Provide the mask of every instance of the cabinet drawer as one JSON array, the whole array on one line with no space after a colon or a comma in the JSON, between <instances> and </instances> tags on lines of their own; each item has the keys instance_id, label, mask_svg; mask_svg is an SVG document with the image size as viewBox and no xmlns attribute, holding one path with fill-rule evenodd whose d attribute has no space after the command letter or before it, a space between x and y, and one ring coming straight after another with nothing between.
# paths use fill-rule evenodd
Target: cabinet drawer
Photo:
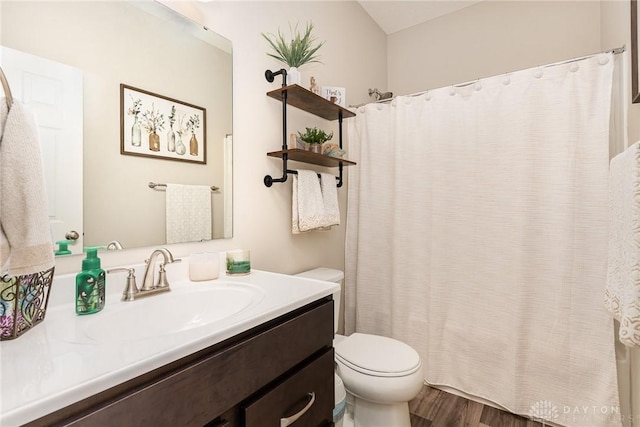
<instances>
[{"instance_id":1,"label":"cabinet drawer","mask_svg":"<svg viewBox=\"0 0 640 427\"><path fill-rule=\"evenodd\" d=\"M242 410L244 414L244 427L283 427L289 425L296 427L315 427L332 423L334 400L334 354L332 348L310 363L306 365L257 399L244 406Z\"/></svg>"}]
</instances>

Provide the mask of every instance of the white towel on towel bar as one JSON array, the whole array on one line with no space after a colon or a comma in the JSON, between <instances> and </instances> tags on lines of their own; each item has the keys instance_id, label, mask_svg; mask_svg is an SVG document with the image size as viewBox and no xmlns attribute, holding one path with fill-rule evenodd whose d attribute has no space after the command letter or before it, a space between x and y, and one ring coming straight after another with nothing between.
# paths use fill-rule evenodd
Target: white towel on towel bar
<instances>
[{"instance_id":1,"label":"white towel on towel bar","mask_svg":"<svg viewBox=\"0 0 640 427\"><path fill-rule=\"evenodd\" d=\"M321 190L322 194L324 210L324 227L329 227L340 224L340 216L338 200L337 185L335 176L327 173L320 173Z\"/></svg>"},{"instance_id":2,"label":"white towel on towel bar","mask_svg":"<svg viewBox=\"0 0 640 427\"><path fill-rule=\"evenodd\" d=\"M308 170L297 170L297 174L293 174L292 203L292 233L297 234L308 231L328 229L330 226L339 224L340 220L340 216L338 207L336 183L334 175L326 174L321 174L323 179L319 180L316 172Z\"/></svg>"},{"instance_id":3,"label":"white towel on towel bar","mask_svg":"<svg viewBox=\"0 0 640 427\"><path fill-rule=\"evenodd\" d=\"M297 234L301 232L309 231L323 226L324 211L324 207L320 185L316 172L308 170L297 170L297 174L293 174L292 203L292 233Z\"/></svg>"},{"instance_id":4,"label":"white towel on towel bar","mask_svg":"<svg viewBox=\"0 0 640 427\"><path fill-rule=\"evenodd\" d=\"M211 192L210 186L195 185L167 184L166 195L166 224L167 244L176 243L206 240L212 239Z\"/></svg>"},{"instance_id":5,"label":"white towel on towel bar","mask_svg":"<svg viewBox=\"0 0 640 427\"><path fill-rule=\"evenodd\" d=\"M607 284L605 292L605 305L608 310L620 323L619 338L621 342L627 346L640 346L640 143L639 141L611 160L609 175L609 238Z\"/></svg>"}]
</instances>

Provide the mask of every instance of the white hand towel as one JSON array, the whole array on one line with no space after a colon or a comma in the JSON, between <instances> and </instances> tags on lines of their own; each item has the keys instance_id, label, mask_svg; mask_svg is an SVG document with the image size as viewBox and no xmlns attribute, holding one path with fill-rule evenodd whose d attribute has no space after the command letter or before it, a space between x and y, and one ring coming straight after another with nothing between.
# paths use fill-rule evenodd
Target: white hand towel
<instances>
[{"instance_id":1,"label":"white hand towel","mask_svg":"<svg viewBox=\"0 0 640 427\"><path fill-rule=\"evenodd\" d=\"M320 173L321 179L320 177L324 209L323 227L329 227L340 224L340 214L338 200L338 196L336 178L335 176L327 173Z\"/></svg>"},{"instance_id":2,"label":"white hand towel","mask_svg":"<svg viewBox=\"0 0 640 427\"><path fill-rule=\"evenodd\" d=\"M166 223L167 243L175 243L199 241L212 239L211 190L210 186L198 185L167 184L166 197Z\"/></svg>"},{"instance_id":3,"label":"white hand towel","mask_svg":"<svg viewBox=\"0 0 640 427\"><path fill-rule=\"evenodd\" d=\"M292 203L292 233L297 234L319 228L324 226L324 203L319 181L316 172L308 170L297 170L297 174L293 174Z\"/></svg>"},{"instance_id":4,"label":"white hand towel","mask_svg":"<svg viewBox=\"0 0 640 427\"><path fill-rule=\"evenodd\" d=\"M0 270L8 269L8 274L17 276L36 273L54 267L54 253L48 215L48 204L39 136L35 120L28 110L16 100L8 112L6 102L3 98L0 103L0 159Z\"/></svg>"},{"instance_id":5,"label":"white hand towel","mask_svg":"<svg viewBox=\"0 0 640 427\"><path fill-rule=\"evenodd\" d=\"M619 338L621 342L627 346L640 346L640 141L611 160L609 176L609 244L607 282L605 293L605 305L608 310L620 323Z\"/></svg>"}]
</instances>

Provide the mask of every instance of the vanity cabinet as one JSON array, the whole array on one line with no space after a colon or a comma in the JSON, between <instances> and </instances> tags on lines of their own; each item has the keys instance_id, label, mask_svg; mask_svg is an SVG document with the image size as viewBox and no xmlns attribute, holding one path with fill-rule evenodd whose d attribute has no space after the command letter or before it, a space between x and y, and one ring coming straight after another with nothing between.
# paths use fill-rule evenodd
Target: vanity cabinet
<instances>
[{"instance_id":1,"label":"vanity cabinet","mask_svg":"<svg viewBox=\"0 0 640 427\"><path fill-rule=\"evenodd\" d=\"M334 398L333 361L333 302L331 297L326 297L229 339L138 377L32 422L28 426L136 426L277 427L281 425L281 418L291 417L308 408L292 426L309 427L331 425Z\"/></svg>"}]
</instances>

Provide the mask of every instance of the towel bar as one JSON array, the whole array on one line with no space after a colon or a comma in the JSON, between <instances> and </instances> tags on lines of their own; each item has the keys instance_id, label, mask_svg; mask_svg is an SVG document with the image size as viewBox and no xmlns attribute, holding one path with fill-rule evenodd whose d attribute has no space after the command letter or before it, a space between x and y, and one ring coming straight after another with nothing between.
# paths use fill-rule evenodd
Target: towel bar
<instances>
[{"instance_id":1,"label":"towel bar","mask_svg":"<svg viewBox=\"0 0 640 427\"><path fill-rule=\"evenodd\" d=\"M158 191L163 191L163 189L166 189L167 184L161 183L149 182L148 185L149 187ZM214 186L210 186L212 192L215 192L219 190L219 187Z\"/></svg>"},{"instance_id":2,"label":"towel bar","mask_svg":"<svg viewBox=\"0 0 640 427\"><path fill-rule=\"evenodd\" d=\"M293 174L297 175L299 173L295 170L290 170L288 168L282 178L275 179L269 175L264 176L264 182L265 186L270 187L271 187L274 182L285 182L287 179L287 174ZM342 186L342 176L335 176L335 177L337 181L337 186L338 188ZM317 174L318 178L322 176L319 174Z\"/></svg>"}]
</instances>

